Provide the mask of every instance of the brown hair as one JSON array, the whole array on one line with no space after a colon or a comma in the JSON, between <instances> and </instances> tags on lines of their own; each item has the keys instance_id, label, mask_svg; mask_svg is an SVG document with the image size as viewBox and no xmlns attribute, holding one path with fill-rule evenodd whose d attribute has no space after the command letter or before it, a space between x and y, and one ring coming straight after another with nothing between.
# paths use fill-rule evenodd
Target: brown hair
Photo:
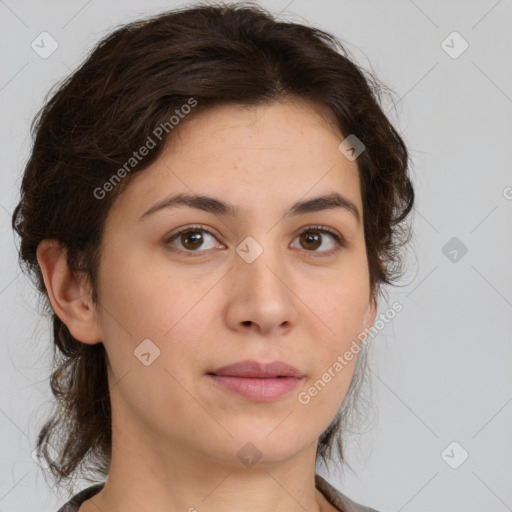
<instances>
[{"instance_id":1,"label":"brown hair","mask_svg":"<svg viewBox=\"0 0 512 512\"><path fill-rule=\"evenodd\" d=\"M125 162L151 138L156 146L128 172L132 175L146 168L158 157L172 128L169 120L193 100L197 103L188 115L216 105L234 103L254 105L298 97L325 106L333 115L343 138L353 133L366 147L357 159L362 195L364 228L372 297L376 298L382 284L392 284L403 273L399 248L410 239L410 231L403 222L412 208L415 195L408 174L408 154L405 144L379 106L383 89L390 90L348 58L349 54L339 40L318 28L276 20L269 12L256 5L246 2L235 4L198 4L120 26L100 41L80 67L59 85L32 122L33 147L23 175L20 200L13 213L12 226L20 237L19 259L21 267L34 281L53 324L54 369L49 381L56 400L52 415L40 431L37 442L38 455L45 458L58 485L82 468L108 475L111 457L111 413L104 343L89 345L76 340L52 309L35 252L42 239L57 239L66 249L69 269L77 275L87 276L95 304L97 300L97 273L104 222L115 199L130 180ZM318 441L317 456L325 462L336 444L340 460L344 461L341 436L362 378L357 368L342 409ZM160 140L154 135L157 127L168 126ZM115 173L124 179L112 184Z\"/></svg>"}]
</instances>

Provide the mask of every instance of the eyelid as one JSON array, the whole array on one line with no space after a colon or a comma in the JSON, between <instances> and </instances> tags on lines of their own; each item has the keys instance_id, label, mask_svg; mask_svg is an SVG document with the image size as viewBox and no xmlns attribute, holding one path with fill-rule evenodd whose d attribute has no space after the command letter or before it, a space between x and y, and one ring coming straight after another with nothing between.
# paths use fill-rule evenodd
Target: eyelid
<instances>
[{"instance_id":1,"label":"eyelid","mask_svg":"<svg viewBox=\"0 0 512 512\"><path fill-rule=\"evenodd\" d=\"M340 244L346 244L346 241L342 234L335 229L328 226L322 225L308 225L303 228L301 228L298 234L309 231L313 231L326 232L332 235L336 240L337 238Z\"/></svg>"}]
</instances>

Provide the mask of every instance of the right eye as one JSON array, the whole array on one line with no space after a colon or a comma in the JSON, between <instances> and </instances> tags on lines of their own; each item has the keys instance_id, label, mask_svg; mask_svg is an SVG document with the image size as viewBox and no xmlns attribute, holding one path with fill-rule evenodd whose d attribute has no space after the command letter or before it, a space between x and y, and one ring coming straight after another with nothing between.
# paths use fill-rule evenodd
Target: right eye
<instances>
[{"instance_id":1,"label":"right eye","mask_svg":"<svg viewBox=\"0 0 512 512\"><path fill-rule=\"evenodd\" d=\"M168 238L165 243L170 246L171 251L183 253L187 256L196 256L192 253L201 253L216 246L210 241L210 246L203 250L199 250L209 239L216 240L213 234L202 226L200 225L195 225L182 228ZM181 245L176 247L175 241Z\"/></svg>"}]
</instances>

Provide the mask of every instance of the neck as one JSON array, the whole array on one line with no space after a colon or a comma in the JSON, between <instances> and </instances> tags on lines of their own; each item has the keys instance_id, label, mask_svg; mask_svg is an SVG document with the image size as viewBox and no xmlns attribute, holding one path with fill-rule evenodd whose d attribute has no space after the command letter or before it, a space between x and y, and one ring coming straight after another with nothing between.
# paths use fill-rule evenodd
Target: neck
<instances>
[{"instance_id":1,"label":"neck","mask_svg":"<svg viewBox=\"0 0 512 512\"><path fill-rule=\"evenodd\" d=\"M116 400L112 410L112 456L109 474L103 489L81 506L79 512L172 512L176 511L199 512L223 512L227 510L242 510L246 512L322 512L335 510L315 487L316 457L317 439L291 455L283 447L283 443L270 442L264 446L265 439L254 442L259 444L261 459L244 463L235 454L240 450L233 447L246 445L247 439L236 439L232 434L229 440L215 437L216 431L210 434L208 443L198 444L195 432L183 432L179 429L173 432L157 431L130 410L122 400ZM247 437L257 438L261 433L257 430L245 433ZM219 428L226 437L231 434Z\"/></svg>"},{"instance_id":2,"label":"neck","mask_svg":"<svg viewBox=\"0 0 512 512\"><path fill-rule=\"evenodd\" d=\"M122 450L114 435L111 468L103 490L80 507L80 512L98 511L121 512L153 512L158 511L219 512L227 510L241 510L249 512L324 512L333 509L322 494L315 487L315 470L316 444L311 445L293 459L278 463L269 463L262 460L252 467L235 466L204 456L192 447L174 445L166 447L159 443L152 444L146 437L143 443L131 443L123 439Z\"/></svg>"}]
</instances>

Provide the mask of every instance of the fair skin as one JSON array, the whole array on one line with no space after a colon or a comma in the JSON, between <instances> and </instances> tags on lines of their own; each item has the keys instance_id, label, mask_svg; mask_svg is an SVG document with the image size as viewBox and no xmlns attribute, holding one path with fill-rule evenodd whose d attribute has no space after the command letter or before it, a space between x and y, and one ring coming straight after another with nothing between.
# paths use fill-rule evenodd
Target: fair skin
<instances>
[{"instance_id":1,"label":"fair skin","mask_svg":"<svg viewBox=\"0 0 512 512\"><path fill-rule=\"evenodd\" d=\"M104 489L80 507L80 512L144 512L167 511L322 512L335 510L314 486L316 442L338 412L349 386L356 362L356 356L307 405L298 401L298 394L308 390L365 329L372 326L377 308L371 297L362 218L362 204L357 165L337 149L343 137L311 104L296 100L255 107L221 106L191 116L172 132L173 139L153 164L134 176L110 210L105 227L99 273L98 305L91 302L85 286L70 276L63 252L50 240L40 243L38 257L53 308L75 338L86 344L104 343L107 352L112 411L113 449L111 469ZM246 359L287 362L306 374L297 388L274 401L256 402L213 385L207 373L218 367ZM140 216L156 203L174 193L201 194L234 204L239 209L235 217L184 207L162 209L139 220ZM295 203L336 192L356 205L361 220L345 208L332 208L283 217L285 210ZM327 226L346 238L346 246L335 252L336 242L332 235L321 233L317 242L300 234L314 225ZM264 250L250 264L236 252L236 247L250 235ZM147 366L133 353L145 338L159 348L161 354ZM251 467L242 464L236 453L250 441L261 452L261 459ZM209 232L193 230L166 243L179 228L200 224Z\"/></svg>"}]
</instances>

